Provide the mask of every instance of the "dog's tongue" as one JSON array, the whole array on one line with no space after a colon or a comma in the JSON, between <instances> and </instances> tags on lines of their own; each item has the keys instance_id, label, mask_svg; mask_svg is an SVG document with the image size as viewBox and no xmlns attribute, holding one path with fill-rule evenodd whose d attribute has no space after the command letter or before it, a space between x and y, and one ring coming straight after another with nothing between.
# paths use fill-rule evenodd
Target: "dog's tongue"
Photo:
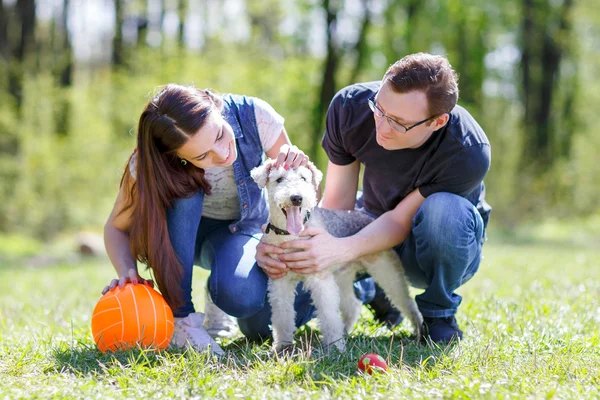
<instances>
[{"instance_id":1,"label":"dog's tongue","mask_svg":"<svg viewBox=\"0 0 600 400\"><path fill-rule=\"evenodd\" d=\"M303 229L303 225L301 216L300 207L296 206L292 206L286 209L287 217L286 225L286 229L290 234L295 235L299 235Z\"/></svg>"}]
</instances>

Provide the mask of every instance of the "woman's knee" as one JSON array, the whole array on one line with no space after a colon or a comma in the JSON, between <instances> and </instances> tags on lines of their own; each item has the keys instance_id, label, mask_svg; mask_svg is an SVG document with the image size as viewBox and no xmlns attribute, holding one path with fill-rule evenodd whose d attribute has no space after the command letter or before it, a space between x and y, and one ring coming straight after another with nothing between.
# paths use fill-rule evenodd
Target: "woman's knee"
<instances>
[{"instance_id":1,"label":"woman's knee","mask_svg":"<svg viewBox=\"0 0 600 400\"><path fill-rule=\"evenodd\" d=\"M234 279L227 282L219 282L216 280L209 280L209 292L213 301L221 310L234 317L243 319L252 317L264 308L266 300L266 282L263 284L259 281L238 280Z\"/></svg>"},{"instance_id":2,"label":"woman's knee","mask_svg":"<svg viewBox=\"0 0 600 400\"><path fill-rule=\"evenodd\" d=\"M259 342L267 339L273 335L270 328L270 318L271 312L270 307L267 306L250 318L238 319L238 324L241 332L249 341L257 341Z\"/></svg>"}]
</instances>

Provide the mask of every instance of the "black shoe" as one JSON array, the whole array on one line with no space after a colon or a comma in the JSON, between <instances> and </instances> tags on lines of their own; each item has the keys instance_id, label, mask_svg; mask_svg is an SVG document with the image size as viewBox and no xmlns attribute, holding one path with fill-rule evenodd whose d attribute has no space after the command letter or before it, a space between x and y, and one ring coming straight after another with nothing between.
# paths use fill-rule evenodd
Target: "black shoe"
<instances>
[{"instance_id":1,"label":"black shoe","mask_svg":"<svg viewBox=\"0 0 600 400\"><path fill-rule=\"evenodd\" d=\"M393 306L381 288L376 285L375 297L367 305L373 314L374 318L380 323L385 324L390 329L391 329L399 325L402 321L403 317L398 309Z\"/></svg>"},{"instance_id":2,"label":"black shoe","mask_svg":"<svg viewBox=\"0 0 600 400\"><path fill-rule=\"evenodd\" d=\"M454 316L435 318L428 317L424 317L423 327L424 337L438 344L445 344L463 338L463 334L458 325Z\"/></svg>"}]
</instances>

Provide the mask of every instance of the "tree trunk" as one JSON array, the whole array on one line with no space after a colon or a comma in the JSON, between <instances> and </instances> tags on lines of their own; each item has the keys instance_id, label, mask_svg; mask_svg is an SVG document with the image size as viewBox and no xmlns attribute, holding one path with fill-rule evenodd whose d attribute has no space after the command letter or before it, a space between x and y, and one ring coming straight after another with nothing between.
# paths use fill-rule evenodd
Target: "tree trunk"
<instances>
[{"instance_id":1,"label":"tree trunk","mask_svg":"<svg viewBox=\"0 0 600 400\"><path fill-rule=\"evenodd\" d=\"M15 49L13 59L9 64L9 92L15 100L17 111L20 112L23 100L23 90L24 70L29 68L27 57L35 51L35 22L36 24L35 4L35 0L18 0L16 3L17 16L21 26L19 42Z\"/></svg>"},{"instance_id":2,"label":"tree trunk","mask_svg":"<svg viewBox=\"0 0 600 400\"><path fill-rule=\"evenodd\" d=\"M359 34L359 36L355 45L356 61L350 77L350 84L355 83L368 58L369 52L367 41L367 36L371 23L371 18L369 9L370 1L368 0L362 0L362 4L364 12Z\"/></svg>"},{"instance_id":3,"label":"tree trunk","mask_svg":"<svg viewBox=\"0 0 600 400\"><path fill-rule=\"evenodd\" d=\"M8 9L4 5L2 0L0 0L0 56L5 62L9 56L8 31Z\"/></svg>"},{"instance_id":4,"label":"tree trunk","mask_svg":"<svg viewBox=\"0 0 600 400\"><path fill-rule=\"evenodd\" d=\"M455 49L456 56L453 60L453 65L462 78L460 80L460 95L461 103L465 104L471 109L477 109L482 106L483 92L483 83L485 76L485 56L487 52L486 42L485 38L488 33L488 20L484 10L472 11L473 15L468 18L460 6L458 11L451 14L452 20L452 29L455 33L454 39L450 46Z\"/></svg>"},{"instance_id":5,"label":"tree trunk","mask_svg":"<svg viewBox=\"0 0 600 400\"><path fill-rule=\"evenodd\" d=\"M16 52L17 58L20 62L23 62L28 54L34 50L35 46L35 29L36 19L35 0L17 0L17 8L21 23L21 36L19 45Z\"/></svg>"},{"instance_id":6,"label":"tree trunk","mask_svg":"<svg viewBox=\"0 0 600 400\"><path fill-rule=\"evenodd\" d=\"M396 27L398 23L399 15L401 8L400 0L391 0L384 12L384 40L383 47L386 60L388 65L393 63L399 59L398 44L399 40Z\"/></svg>"},{"instance_id":7,"label":"tree trunk","mask_svg":"<svg viewBox=\"0 0 600 400\"><path fill-rule=\"evenodd\" d=\"M68 29L68 21L70 9L70 0L63 0L63 9L61 21L61 28L63 37L61 49L61 69L59 83L60 81L60 86L66 87L72 85L73 64L73 54L70 37L70 33Z\"/></svg>"},{"instance_id":8,"label":"tree trunk","mask_svg":"<svg viewBox=\"0 0 600 400\"><path fill-rule=\"evenodd\" d=\"M138 48L144 48L147 44L147 37L149 25L150 25L149 21L148 10L146 1L144 1L141 6L139 10L139 14L136 18L136 27L137 31L136 44Z\"/></svg>"},{"instance_id":9,"label":"tree trunk","mask_svg":"<svg viewBox=\"0 0 600 400\"><path fill-rule=\"evenodd\" d=\"M177 42L180 49L185 48L185 25L186 15L188 11L188 0L179 0L178 5L178 17L179 21L178 30L178 38Z\"/></svg>"},{"instance_id":10,"label":"tree trunk","mask_svg":"<svg viewBox=\"0 0 600 400\"><path fill-rule=\"evenodd\" d=\"M397 60L398 59L405 55L413 53L417 51L417 47L415 43L414 36L416 25L418 13L422 7L423 1L421 0L409 0L406 11L407 13L406 28L405 41L406 45L405 50L405 54L396 56Z\"/></svg>"},{"instance_id":11,"label":"tree trunk","mask_svg":"<svg viewBox=\"0 0 600 400\"><path fill-rule=\"evenodd\" d=\"M73 65L73 54L70 39L70 34L68 28L68 20L70 9L70 0L63 0L63 5L62 14L60 20L60 25L59 34L61 39L58 51L58 60L57 71L59 87L69 87L72 85ZM67 136L69 129L69 124L71 113L71 103L68 95L68 91L62 91L55 101L56 106L55 123L55 132L59 135Z\"/></svg>"},{"instance_id":12,"label":"tree trunk","mask_svg":"<svg viewBox=\"0 0 600 400\"><path fill-rule=\"evenodd\" d=\"M335 43L335 30L336 26L338 9L337 4L332 5L330 0L323 0L322 6L326 13L327 39L327 53L323 70L321 89L316 109L313 113L313 138L311 141L311 147L309 151L309 157L317 162L319 144L323 133L323 119L336 90L335 75L337 70L339 58L338 50ZM338 3L334 0L333 3Z\"/></svg>"},{"instance_id":13,"label":"tree trunk","mask_svg":"<svg viewBox=\"0 0 600 400\"><path fill-rule=\"evenodd\" d=\"M124 62L123 47L123 35L122 30L124 19L123 0L114 0L115 8L115 33L113 38L112 61L112 65L116 67L122 66Z\"/></svg>"},{"instance_id":14,"label":"tree trunk","mask_svg":"<svg viewBox=\"0 0 600 400\"><path fill-rule=\"evenodd\" d=\"M553 112L553 106L559 86L561 60L568 51L571 28L570 17L574 0L565 0L557 16L552 5L544 1L524 0L522 31L522 57L521 61L524 113L524 140L521 158L521 167L533 176L537 176L551 170L561 153L560 147L567 145L564 138L560 138L556 125L564 116ZM566 141L570 144L570 137ZM558 24L554 23L558 18Z\"/></svg>"}]
</instances>

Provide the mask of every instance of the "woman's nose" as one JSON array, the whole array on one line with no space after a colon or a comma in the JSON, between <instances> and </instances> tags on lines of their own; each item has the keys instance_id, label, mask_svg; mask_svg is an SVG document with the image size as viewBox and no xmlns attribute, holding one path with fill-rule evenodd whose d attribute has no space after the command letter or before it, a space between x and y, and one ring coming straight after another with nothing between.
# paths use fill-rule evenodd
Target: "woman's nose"
<instances>
[{"instance_id":1,"label":"woman's nose","mask_svg":"<svg viewBox=\"0 0 600 400\"><path fill-rule=\"evenodd\" d=\"M222 161L226 160L228 153L229 149L229 145L225 145L225 146L218 147L216 150L217 155L220 161Z\"/></svg>"}]
</instances>

